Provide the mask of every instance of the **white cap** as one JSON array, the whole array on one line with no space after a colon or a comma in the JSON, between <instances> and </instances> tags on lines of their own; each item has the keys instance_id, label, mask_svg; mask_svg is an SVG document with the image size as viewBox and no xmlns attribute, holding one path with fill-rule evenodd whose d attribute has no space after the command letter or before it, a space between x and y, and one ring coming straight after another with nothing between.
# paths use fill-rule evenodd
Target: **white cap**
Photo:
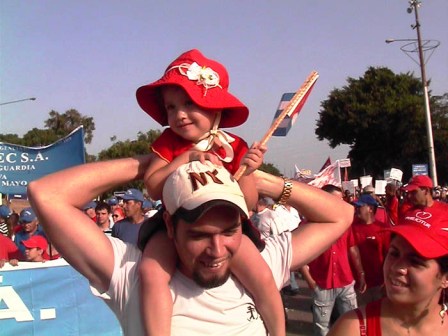
<instances>
[{"instance_id":1,"label":"white cap","mask_svg":"<svg viewBox=\"0 0 448 336\"><path fill-rule=\"evenodd\" d=\"M199 161L194 161L183 165L176 169L173 173L169 175L164 185L163 192L163 202L167 210L171 215L181 207L187 210L192 210L205 203L216 200L222 200L227 201L237 206L248 218L248 212L244 196L237 181L233 177L224 167L216 166L209 162L203 163Z\"/></svg>"}]
</instances>

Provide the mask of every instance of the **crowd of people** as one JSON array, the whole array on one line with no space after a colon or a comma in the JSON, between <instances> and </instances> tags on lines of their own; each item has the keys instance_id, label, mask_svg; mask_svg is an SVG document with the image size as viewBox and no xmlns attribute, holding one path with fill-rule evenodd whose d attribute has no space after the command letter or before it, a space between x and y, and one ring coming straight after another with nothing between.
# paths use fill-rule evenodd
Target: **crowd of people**
<instances>
[{"instance_id":1,"label":"crowd of people","mask_svg":"<svg viewBox=\"0 0 448 336\"><path fill-rule=\"evenodd\" d=\"M7 263L15 267L21 262L43 262L60 258L60 254L54 246L48 239L32 207L27 207L16 213L10 206L2 204L0 208L0 268ZM144 219L151 217L160 208L161 202L150 200L146 194L143 198L143 193L135 189L128 189L122 197L111 197L102 201L90 201L82 207L83 211L105 234L125 240L130 238L130 242L136 244L139 229ZM129 195L139 195L137 199Z\"/></svg>"},{"instance_id":2,"label":"crowd of people","mask_svg":"<svg viewBox=\"0 0 448 336\"><path fill-rule=\"evenodd\" d=\"M448 210L446 190L435 188L427 175L414 176L404 187L391 180L384 195L376 195L373 186L365 186L357 195L327 184L321 189L284 177L279 177L259 171L267 147L258 143L248 146L244 140L221 129L242 125L248 117L248 108L228 91L229 77L224 65L206 57L199 50L189 50L169 64L161 78L137 89L137 100L141 108L161 126L168 126L153 144L149 155L85 164L51 174L30 183L27 193L32 207L23 209L17 217L5 206L0 207L2 240L0 260L15 265L21 260L41 262L61 256L89 280L94 295L102 298L114 311L126 335L286 335L285 318L280 291L293 295L299 290L294 277L300 272L313 292L313 323L315 335L406 335L448 334L446 291L448 287ZM100 202L93 201L114 188L137 180L144 180L146 190L128 189L123 195ZM82 234L73 239L73 224Z\"/></svg>"}]
</instances>

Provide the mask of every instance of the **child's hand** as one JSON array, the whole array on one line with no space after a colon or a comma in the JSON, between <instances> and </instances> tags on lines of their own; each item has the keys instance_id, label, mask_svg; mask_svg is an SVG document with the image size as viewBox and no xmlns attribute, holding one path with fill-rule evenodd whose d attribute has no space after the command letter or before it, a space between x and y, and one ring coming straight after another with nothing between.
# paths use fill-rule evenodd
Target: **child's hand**
<instances>
[{"instance_id":1,"label":"child's hand","mask_svg":"<svg viewBox=\"0 0 448 336\"><path fill-rule=\"evenodd\" d=\"M194 151L190 151L189 157L189 161L200 161L201 163L205 163L205 161L209 161L213 164L218 166L222 166L222 162L215 154L208 152Z\"/></svg>"},{"instance_id":2,"label":"child's hand","mask_svg":"<svg viewBox=\"0 0 448 336\"><path fill-rule=\"evenodd\" d=\"M266 152L267 148L265 145L261 146L258 142L254 142L245 155L241 163L247 166L247 168L244 174L244 175L248 175L250 174L259 168L263 162L264 154Z\"/></svg>"}]
</instances>

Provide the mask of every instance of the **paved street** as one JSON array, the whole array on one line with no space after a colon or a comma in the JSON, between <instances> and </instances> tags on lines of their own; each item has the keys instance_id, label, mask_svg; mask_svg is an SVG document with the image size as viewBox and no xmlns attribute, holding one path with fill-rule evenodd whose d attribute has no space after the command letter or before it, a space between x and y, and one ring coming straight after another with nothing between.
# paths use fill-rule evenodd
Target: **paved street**
<instances>
[{"instance_id":1,"label":"paved street","mask_svg":"<svg viewBox=\"0 0 448 336\"><path fill-rule=\"evenodd\" d=\"M287 325L287 336L308 336L312 335L312 324L311 301L311 292L307 286L306 282L300 278L296 278L300 287L298 294L291 296L283 295L284 304L286 308L288 320Z\"/></svg>"}]
</instances>

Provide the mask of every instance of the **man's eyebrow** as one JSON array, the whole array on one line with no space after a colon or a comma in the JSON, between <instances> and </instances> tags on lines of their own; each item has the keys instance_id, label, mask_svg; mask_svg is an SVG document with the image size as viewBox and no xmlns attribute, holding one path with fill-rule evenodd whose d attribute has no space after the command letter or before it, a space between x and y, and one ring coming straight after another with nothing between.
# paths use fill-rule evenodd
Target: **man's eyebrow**
<instances>
[{"instance_id":1,"label":"man's eyebrow","mask_svg":"<svg viewBox=\"0 0 448 336\"><path fill-rule=\"evenodd\" d=\"M223 231L218 232L218 234L220 233L227 232L238 229L238 228L242 226L241 222L238 222L233 225L222 230ZM191 228L187 230L188 233L195 234L216 234L214 233L206 232L198 228Z\"/></svg>"}]
</instances>

